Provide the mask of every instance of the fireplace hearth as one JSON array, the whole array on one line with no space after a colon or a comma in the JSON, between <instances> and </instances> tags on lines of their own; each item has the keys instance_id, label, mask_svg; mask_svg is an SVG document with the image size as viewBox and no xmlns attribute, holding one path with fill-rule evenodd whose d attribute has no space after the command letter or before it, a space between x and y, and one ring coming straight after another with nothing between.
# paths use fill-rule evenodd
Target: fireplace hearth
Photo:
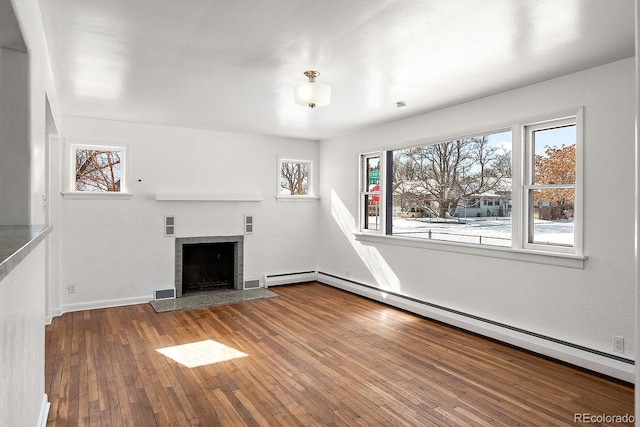
<instances>
[{"instance_id":1,"label":"fireplace hearth","mask_svg":"<svg viewBox=\"0 0 640 427\"><path fill-rule=\"evenodd\" d=\"M184 295L197 293L231 289L242 289L243 236L210 236L202 237L176 238L176 272L175 276L176 282L176 296L180 297Z\"/></svg>"}]
</instances>

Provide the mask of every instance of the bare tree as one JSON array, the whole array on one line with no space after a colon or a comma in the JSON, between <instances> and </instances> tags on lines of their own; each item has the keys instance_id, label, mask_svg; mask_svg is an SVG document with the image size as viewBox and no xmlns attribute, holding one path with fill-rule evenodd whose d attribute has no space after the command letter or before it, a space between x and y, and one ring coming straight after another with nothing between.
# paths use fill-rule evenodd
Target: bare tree
<instances>
[{"instance_id":1,"label":"bare tree","mask_svg":"<svg viewBox=\"0 0 640 427\"><path fill-rule=\"evenodd\" d=\"M120 152L114 151L83 149L76 150L75 187L76 191L116 192L120 192L121 164Z\"/></svg>"},{"instance_id":2,"label":"bare tree","mask_svg":"<svg viewBox=\"0 0 640 427\"><path fill-rule=\"evenodd\" d=\"M394 162L394 179L396 186L404 195L411 194L413 198L423 201L422 208L435 216L442 218L453 215L460 201L499 188L511 172L510 167L506 169L507 154L500 152L498 148L490 145L487 136L479 136L407 149L399 152ZM399 176L395 175L397 167Z\"/></svg>"},{"instance_id":3,"label":"bare tree","mask_svg":"<svg viewBox=\"0 0 640 427\"><path fill-rule=\"evenodd\" d=\"M308 163L286 162L282 162L281 167L281 188L288 190L290 195L304 195L308 194Z\"/></svg>"}]
</instances>

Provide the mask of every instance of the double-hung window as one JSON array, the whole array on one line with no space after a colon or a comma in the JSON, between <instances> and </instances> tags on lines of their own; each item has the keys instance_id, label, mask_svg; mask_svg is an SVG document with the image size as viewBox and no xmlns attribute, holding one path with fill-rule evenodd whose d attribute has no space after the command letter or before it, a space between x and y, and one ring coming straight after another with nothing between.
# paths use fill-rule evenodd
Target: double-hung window
<instances>
[{"instance_id":1,"label":"double-hung window","mask_svg":"<svg viewBox=\"0 0 640 427\"><path fill-rule=\"evenodd\" d=\"M524 207L525 219L524 247L534 249L549 249L560 252L574 252L576 235L575 230L577 156L576 158L577 131L576 118L571 118L546 122L525 126L525 161Z\"/></svg>"},{"instance_id":2,"label":"double-hung window","mask_svg":"<svg viewBox=\"0 0 640 427\"><path fill-rule=\"evenodd\" d=\"M581 151L581 110L574 116L525 124L517 123L505 128L442 140L419 143L406 147L360 155L360 186L359 190L360 228L362 232L409 239L414 242L447 242L468 247L499 248L523 251L582 255L580 231L581 208L580 152Z\"/></svg>"},{"instance_id":3,"label":"double-hung window","mask_svg":"<svg viewBox=\"0 0 640 427\"><path fill-rule=\"evenodd\" d=\"M382 230L381 189L381 158L379 154L363 155L361 168L362 174L361 180L360 197L362 205L362 210L361 221L363 230Z\"/></svg>"}]
</instances>

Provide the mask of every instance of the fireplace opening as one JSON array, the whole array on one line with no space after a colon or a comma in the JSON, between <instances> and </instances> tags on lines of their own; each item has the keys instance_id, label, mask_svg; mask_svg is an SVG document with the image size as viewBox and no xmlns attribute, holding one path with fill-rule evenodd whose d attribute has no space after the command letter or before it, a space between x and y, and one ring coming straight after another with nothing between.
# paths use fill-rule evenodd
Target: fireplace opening
<instances>
[{"instance_id":1,"label":"fireplace opening","mask_svg":"<svg viewBox=\"0 0 640 427\"><path fill-rule=\"evenodd\" d=\"M235 242L219 242L217 243L207 243L187 244L183 245L182 252L183 261L182 278L182 294L193 293L234 288L235 257L234 253L235 249Z\"/></svg>"},{"instance_id":2,"label":"fireplace opening","mask_svg":"<svg viewBox=\"0 0 640 427\"><path fill-rule=\"evenodd\" d=\"M211 236L175 237L175 279L176 297L180 297L186 293L190 294L198 292L204 292L230 288L237 290L243 290L244 236L240 235L232 236Z\"/></svg>"}]
</instances>

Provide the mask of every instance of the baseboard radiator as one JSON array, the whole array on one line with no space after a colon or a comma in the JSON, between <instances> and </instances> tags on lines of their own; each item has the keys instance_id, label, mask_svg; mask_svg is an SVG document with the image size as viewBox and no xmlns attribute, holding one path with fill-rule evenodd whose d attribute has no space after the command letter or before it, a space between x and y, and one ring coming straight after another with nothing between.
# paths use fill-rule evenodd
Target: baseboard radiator
<instances>
[{"instance_id":1,"label":"baseboard radiator","mask_svg":"<svg viewBox=\"0 0 640 427\"><path fill-rule=\"evenodd\" d=\"M285 273L277 274L265 274L264 279L265 287L289 284L309 282L317 280L317 271L306 271L304 272Z\"/></svg>"}]
</instances>

